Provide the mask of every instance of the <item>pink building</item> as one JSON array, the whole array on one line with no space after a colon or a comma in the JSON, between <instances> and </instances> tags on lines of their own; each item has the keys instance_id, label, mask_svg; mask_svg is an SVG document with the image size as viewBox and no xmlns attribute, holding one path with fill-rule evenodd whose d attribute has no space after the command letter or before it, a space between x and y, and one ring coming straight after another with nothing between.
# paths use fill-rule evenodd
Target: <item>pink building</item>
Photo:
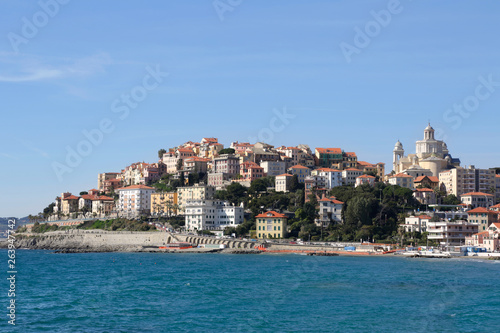
<instances>
[{"instance_id":1,"label":"pink building","mask_svg":"<svg viewBox=\"0 0 500 333\"><path fill-rule=\"evenodd\" d=\"M241 177L238 181L250 181L250 182L256 179L264 177L264 169L257 164L253 162L245 162L240 165L240 173Z\"/></svg>"}]
</instances>

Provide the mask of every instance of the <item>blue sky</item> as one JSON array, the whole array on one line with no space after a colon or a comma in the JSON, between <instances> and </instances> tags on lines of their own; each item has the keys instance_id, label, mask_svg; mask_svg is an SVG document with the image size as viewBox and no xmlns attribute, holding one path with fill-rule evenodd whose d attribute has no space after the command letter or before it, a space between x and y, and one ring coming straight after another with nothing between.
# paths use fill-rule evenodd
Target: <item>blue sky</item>
<instances>
[{"instance_id":1,"label":"blue sky","mask_svg":"<svg viewBox=\"0 0 500 333\"><path fill-rule=\"evenodd\" d=\"M409 154L414 152L414 142L422 138L428 119L446 141L453 156L461 158L462 164L485 168L500 166L498 123L500 119L500 45L498 41L500 3L495 1L351 1L262 1L68 1L42 0L45 9L36 1L2 1L0 25L0 90L2 94L0 164L2 190L0 194L0 216L24 216L38 213L64 190L75 193L97 187L97 173L117 171L136 161L156 162L158 149L172 147L189 140L198 141L205 136L214 136L227 146L233 140L245 141L264 136L273 145L308 144L312 147L337 147L356 152L360 160L387 163L387 172L391 169L392 149L399 138ZM98 128L103 121L107 132L88 147L83 132ZM87 154L69 168L66 160L68 149L79 149ZM273 126L276 115L285 111L290 115L284 126ZM126 106L121 98L135 93L134 107ZM149 75L152 70L164 73L157 82ZM64 174L54 172L54 165L65 165ZM150 89L143 88L145 78ZM123 118L123 106L129 113Z\"/></svg>"}]
</instances>

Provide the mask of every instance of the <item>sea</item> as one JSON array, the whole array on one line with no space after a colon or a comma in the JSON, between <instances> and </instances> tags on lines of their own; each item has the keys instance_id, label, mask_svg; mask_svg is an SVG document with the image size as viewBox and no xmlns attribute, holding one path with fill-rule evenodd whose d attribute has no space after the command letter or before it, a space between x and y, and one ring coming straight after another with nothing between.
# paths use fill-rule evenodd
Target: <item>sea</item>
<instances>
[{"instance_id":1,"label":"sea","mask_svg":"<svg viewBox=\"0 0 500 333\"><path fill-rule=\"evenodd\" d=\"M376 256L358 257L349 256L319 257L290 254L269 255L257 254L177 254L155 253L89 253L59 254L52 251L16 250L15 295L15 325L8 324L10 281L4 277L0 292L3 312L0 332L361 332L496 332L500 326L500 261L460 259L426 259ZM7 278L7 250L0 250L0 256L5 262L2 275Z\"/></svg>"}]
</instances>

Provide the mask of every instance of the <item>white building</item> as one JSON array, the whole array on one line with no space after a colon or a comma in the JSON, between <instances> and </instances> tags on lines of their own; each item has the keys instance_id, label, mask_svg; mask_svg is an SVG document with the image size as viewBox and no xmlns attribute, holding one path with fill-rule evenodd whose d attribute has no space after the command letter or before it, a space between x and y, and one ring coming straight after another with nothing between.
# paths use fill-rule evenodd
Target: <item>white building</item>
<instances>
[{"instance_id":1,"label":"white building","mask_svg":"<svg viewBox=\"0 0 500 333\"><path fill-rule=\"evenodd\" d=\"M119 198L117 208L118 212L123 216L131 217L135 217L144 214L149 214L151 205L151 194L155 193L155 189L151 187L143 185L134 185L126 187L120 188L116 190L119 194Z\"/></svg>"},{"instance_id":2,"label":"white building","mask_svg":"<svg viewBox=\"0 0 500 333\"><path fill-rule=\"evenodd\" d=\"M311 174L313 176L320 176L324 178L324 184L322 187L329 189L331 189L338 186L342 186L343 184L342 171L334 169L328 168L320 168L312 171Z\"/></svg>"},{"instance_id":3,"label":"white building","mask_svg":"<svg viewBox=\"0 0 500 333\"><path fill-rule=\"evenodd\" d=\"M443 245L465 245L465 237L470 237L474 234L478 232L478 224L470 223L466 221L441 221L437 222L428 222L427 225L428 239L433 240Z\"/></svg>"},{"instance_id":4,"label":"white building","mask_svg":"<svg viewBox=\"0 0 500 333\"><path fill-rule=\"evenodd\" d=\"M399 173L390 177L389 176L388 183L392 185L396 185L413 190L414 190L414 179L413 177L403 173Z\"/></svg>"},{"instance_id":5,"label":"white building","mask_svg":"<svg viewBox=\"0 0 500 333\"><path fill-rule=\"evenodd\" d=\"M228 227L235 227L244 222L244 216L243 207L229 205L229 202L220 200L190 199L185 202L185 223L186 229L190 231L199 230L211 230L218 231L223 230Z\"/></svg>"},{"instance_id":6,"label":"white building","mask_svg":"<svg viewBox=\"0 0 500 333\"><path fill-rule=\"evenodd\" d=\"M374 186L375 182L375 177L370 175L365 175L367 174L357 177L356 180L355 187L357 187L366 184L372 186Z\"/></svg>"},{"instance_id":7,"label":"white building","mask_svg":"<svg viewBox=\"0 0 500 333\"><path fill-rule=\"evenodd\" d=\"M284 161L261 161L260 166L264 169L264 173L266 173L268 177L269 176L275 176L283 174L286 172L286 162Z\"/></svg>"},{"instance_id":8,"label":"white building","mask_svg":"<svg viewBox=\"0 0 500 333\"><path fill-rule=\"evenodd\" d=\"M315 222L318 226L327 227L331 223L337 224L342 222L342 214L341 216L342 208L344 203L338 200L334 196L329 198L324 198L319 201L319 219L316 219Z\"/></svg>"},{"instance_id":9,"label":"white building","mask_svg":"<svg viewBox=\"0 0 500 333\"><path fill-rule=\"evenodd\" d=\"M403 229L405 233L406 232L426 232L428 223L429 223L432 218L431 216L427 215L419 215L421 216L416 216L406 217L405 219L405 223L400 225L399 227Z\"/></svg>"},{"instance_id":10,"label":"white building","mask_svg":"<svg viewBox=\"0 0 500 333\"><path fill-rule=\"evenodd\" d=\"M293 177L293 175L289 174L280 174L282 175L277 175L275 178L275 191L278 192L289 192L290 184Z\"/></svg>"},{"instance_id":11,"label":"white building","mask_svg":"<svg viewBox=\"0 0 500 333\"><path fill-rule=\"evenodd\" d=\"M481 207L488 208L494 205L494 197L492 194L481 192L468 192L470 193L465 193L460 196L462 203L467 205L468 207L473 209L474 208Z\"/></svg>"},{"instance_id":12,"label":"white building","mask_svg":"<svg viewBox=\"0 0 500 333\"><path fill-rule=\"evenodd\" d=\"M356 178L360 177L363 173L364 172L360 170L355 168L349 168L342 171L343 184L346 185L354 185L356 182Z\"/></svg>"}]
</instances>

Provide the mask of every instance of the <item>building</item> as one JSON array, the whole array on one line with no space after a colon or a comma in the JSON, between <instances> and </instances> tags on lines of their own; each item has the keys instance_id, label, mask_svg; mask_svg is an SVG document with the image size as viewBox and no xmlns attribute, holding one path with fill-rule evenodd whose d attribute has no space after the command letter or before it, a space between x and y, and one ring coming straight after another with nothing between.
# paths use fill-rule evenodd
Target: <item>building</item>
<instances>
[{"instance_id":1,"label":"building","mask_svg":"<svg viewBox=\"0 0 500 333\"><path fill-rule=\"evenodd\" d=\"M77 213L79 208L79 197L75 196L68 192L64 193L62 193L60 198L55 199L59 199L60 203L60 208L61 206L60 212L66 215L68 215L72 213Z\"/></svg>"},{"instance_id":2,"label":"building","mask_svg":"<svg viewBox=\"0 0 500 333\"><path fill-rule=\"evenodd\" d=\"M468 192L470 193L465 193L460 196L462 203L468 205L466 206L470 208L474 208L481 207L488 208L494 205L494 197L492 194L481 192Z\"/></svg>"},{"instance_id":3,"label":"building","mask_svg":"<svg viewBox=\"0 0 500 333\"><path fill-rule=\"evenodd\" d=\"M485 248L489 252L500 251L500 223L493 223L489 226L487 231L481 231L477 233L472 235L471 237L467 237L465 245L478 247Z\"/></svg>"},{"instance_id":4,"label":"building","mask_svg":"<svg viewBox=\"0 0 500 333\"><path fill-rule=\"evenodd\" d=\"M453 246L457 246L464 245L466 237L469 237L478 232L478 225L464 221L448 221L430 222L430 220L427 224L428 239L435 241L442 245Z\"/></svg>"},{"instance_id":5,"label":"building","mask_svg":"<svg viewBox=\"0 0 500 333\"><path fill-rule=\"evenodd\" d=\"M274 147L268 144L262 143L263 142L258 142L251 148L251 152L248 156L251 162L257 163L258 164L262 162L263 161L279 161L280 159L280 155L273 149Z\"/></svg>"},{"instance_id":6,"label":"building","mask_svg":"<svg viewBox=\"0 0 500 333\"><path fill-rule=\"evenodd\" d=\"M407 217L405 218L405 222L404 224L400 224L400 228L405 232L419 232L421 233L426 232L428 223L431 221L432 217L428 215L422 215L418 216L413 216Z\"/></svg>"},{"instance_id":7,"label":"building","mask_svg":"<svg viewBox=\"0 0 500 333\"><path fill-rule=\"evenodd\" d=\"M338 165L342 165L343 161L343 156L341 148L315 148L315 155L319 166L322 167L331 168L333 164L333 166L338 167Z\"/></svg>"},{"instance_id":8,"label":"building","mask_svg":"<svg viewBox=\"0 0 500 333\"><path fill-rule=\"evenodd\" d=\"M231 184L232 176L228 174L220 172L221 173L208 173L207 176L207 184L210 186L215 186L217 190L222 189Z\"/></svg>"},{"instance_id":9,"label":"building","mask_svg":"<svg viewBox=\"0 0 500 333\"><path fill-rule=\"evenodd\" d=\"M319 168L311 171L311 176L321 176L324 180L322 185L318 179L315 184L320 187L324 187L328 189L331 189L338 186L342 186L343 184L342 171L336 169L326 168Z\"/></svg>"},{"instance_id":10,"label":"building","mask_svg":"<svg viewBox=\"0 0 500 333\"><path fill-rule=\"evenodd\" d=\"M185 159L184 164L184 171L190 173L206 173L207 171L207 167L208 163L210 160L206 158L203 158L195 156L196 157L192 157Z\"/></svg>"},{"instance_id":11,"label":"building","mask_svg":"<svg viewBox=\"0 0 500 333\"><path fill-rule=\"evenodd\" d=\"M304 183L306 177L311 175L311 169L301 165L296 165L292 167L291 166L288 170L288 173L293 175L297 175L298 180L300 183Z\"/></svg>"},{"instance_id":12,"label":"building","mask_svg":"<svg viewBox=\"0 0 500 333\"><path fill-rule=\"evenodd\" d=\"M92 200L92 208L91 210L93 215L101 217L108 216L115 211L115 202L113 198L106 196L95 196Z\"/></svg>"},{"instance_id":13,"label":"building","mask_svg":"<svg viewBox=\"0 0 500 333\"><path fill-rule=\"evenodd\" d=\"M437 203L437 199L436 194L433 189L425 188L416 188L413 192L413 194L414 198L418 200L421 204L426 205L433 205Z\"/></svg>"},{"instance_id":14,"label":"building","mask_svg":"<svg viewBox=\"0 0 500 333\"><path fill-rule=\"evenodd\" d=\"M389 177L388 183L392 185L397 185L401 187L408 188L412 190L414 190L414 180L412 176L407 175L403 173L400 173Z\"/></svg>"},{"instance_id":15,"label":"building","mask_svg":"<svg viewBox=\"0 0 500 333\"><path fill-rule=\"evenodd\" d=\"M214 173L222 173L227 175L230 177L237 176L240 172L240 159L238 155L232 154L223 154L218 157L214 158L213 162L212 171Z\"/></svg>"},{"instance_id":16,"label":"building","mask_svg":"<svg viewBox=\"0 0 500 333\"><path fill-rule=\"evenodd\" d=\"M414 186L417 188L425 188L434 189L439 188L439 184L440 182L438 177L423 175L425 176L422 176L414 177Z\"/></svg>"},{"instance_id":17,"label":"building","mask_svg":"<svg viewBox=\"0 0 500 333\"><path fill-rule=\"evenodd\" d=\"M240 164L240 178L238 178L238 181L247 182L251 182L257 179L264 177L264 169L257 164L258 163L250 162L244 162Z\"/></svg>"},{"instance_id":18,"label":"building","mask_svg":"<svg viewBox=\"0 0 500 333\"><path fill-rule=\"evenodd\" d=\"M261 239L272 238L285 238L287 233L287 219L285 215L278 213L274 211L267 211L267 212L260 214L256 216L256 230L257 238Z\"/></svg>"},{"instance_id":19,"label":"building","mask_svg":"<svg viewBox=\"0 0 500 333\"><path fill-rule=\"evenodd\" d=\"M356 178L355 187L356 187L367 184L366 185L374 186L376 177L373 176L364 174Z\"/></svg>"},{"instance_id":20,"label":"building","mask_svg":"<svg viewBox=\"0 0 500 333\"><path fill-rule=\"evenodd\" d=\"M467 211L469 223L473 223L478 225L479 232L486 231L489 225L493 223L498 223L498 211L493 211L483 207L478 207L471 210Z\"/></svg>"},{"instance_id":21,"label":"building","mask_svg":"<svg viewBox=\"0 0 500 333\"><path fill-rule=\"evenodd\" d=\"M283 174L286 172L286 164L288 164L284 161L264 161L260 163L260 165L263 169L264 173L268 176L275 176Z\"/></svg>"},{"instance_id":22,"label":"building","mask_svg":"<svg viewBox=\"0 0 500 333\"><path fill-rule=\"evenodd\" d=\"M370 174L374 174L380 178L381 179L384 177L385 173L385 163L379 162L381 163L373 164L363 161L358 161L356 166L354 167L363 171L363 173Z\"/></svg>"},{"instance_id":23,"label":"building","mask_svg":"<svg viewBox=\"0 0 500 333\"><path fill-rule=\"evenodd\" d=\"M151 187L143 185L133 185L131 186L125 187L117 189L119 196L118 202L117 209L121 216L132 217L136 217L142 215L150 214L151 204L151 194L155 193L155 189Z\"/></svg>"},{"instance_id":24,"label":"building","mask_svg":"<svg viewBox=\"0 0 500 333\"><path fill-rule=\"evenodd\" d=\"M157 181L161 178L162 172L164 173L166 169L164 165L160 166L158 163L154 163L150 164L142 162L134 163L122 170L121 177L122 182L125 186L136 185L144 185L152 183Z\"/></svg>"},{"instance_id":25,"label":"building","mask_svg":"<svg viewBox=\"0 0 500 333\"><path fill-rule=\"evenodd\" d=\"M336 224L342 223L342 210L344 203L338 200L334 196L327 198L319 199L319 218L315 220L316 225L320 226L324 228L328 227L331 223Z\"/></svg>"},{"instance_id":26,"label":"building","mask_svg":"<svg viewBox=\"0 0 500 333\"><path fill-rule=\"evenodd\" d=\"M291 181L293 177L293 175L289 174L282 174L275 177L275 191L278 192L289 192L290 188Z\"/></svg>"},{"instance_id":27,"label":"building","mask_svg":"<svg viewBox=\"0 0 500 333\"><path fill-rule=\"evenodd\" d=\"M161 216L166 216L171 217L169 216L177 215L178 211L178 194L175 190L171 192L158 192L151 194L151 206L150 210L152 215Z\"/></svg>"},{"instance_id":28,"label":"building","mask_svg":"<svg viewBox=\"0 0 500 333\"><path fill-rule=\"evenodd\" d=\"M189 187L183 187L177 188L178 198L178 203L180 212L183 212L187 200L209 200L213 199L215 194L216 190L214 186L205 185L201 184L196 184Z\"/></svg>"},{"instance_id":29,"label":"building","mask_svg":"<svg viewBox=\"0 0 500 333\"><path fill-rule=\"evenodd\" d=\"M360 177L364 173L360 170L355 168L349 168L342 171L343 184L346 185L355 185L356 181L356 178Z\"/></svg>"},{"instance_id":30,"label":"building","mask_svg":"<svg viewBox=\"0 0 500 333\"><path fill-rule=\"evenodd\" d=\"M495 190L495 171L491 169L477 169L473 166L463 168L459 167L441 172L439 175L439 181L445 188L447 194L453 194L458 197L465 193L472 192L478 192L493 193Z\"/></svg>"},{"instance_id":31,"label":"building","mask_svg":"<svg viewBox=\"0 0 500 333\"><path fill-rule=\"evenodd\" d=\"M101 192L106 192L105 183L107 181L114 179L116 179L122 173L113 172L109 172L107 173L102 173L98 174L98 184L97 189Z\"/></svg>"},{"instance_id":32,"label":"building","mask_svg":"<svg viewBox=\"0 0 500 333\"><path fill-rule=\"evenodd\" d=\"M356 153L352 152L343 152L342 155L342 164L337 166L337 168L342 170L352 168L357 168L358 164L357 157Z\"/></svg>"},{"instance_id":33,"label":"building","mask_svg":"<svg viewBox=\"0 0 500 333\"><path fill-rule=\"evenodd\" d=\"M113 192L118 188L123 187L121 179L115 178L117 179L111 179L104 181L104 185L103 190L104 193L109 193Z\"/></svg>"},{"instance_id":34,"label":"building","mask_svg":"<svg viewBox=\"0 0 500 333\"><path fill-rule=\"evenodd\" d=\"M435 139L434 135L435 131L430 124L424 129L424 139L422 140L416 141L416 154L411 154L405 157L405 151L401 142L397 141L393 150L393 170L395 174L401 173L414 165L431 171L433 176L438 176L441 171L455 167L460 165L460 160L452 158L445 142Z\"/></svg>"},{"instance_id":35,"label":"building","mask_svg":"<svg viewBox=\"0 0 500 333\"><path fill-rule=\"evenodd\" d=\"M496 174L495 177L495 192L496 202L499 203L500 203L500 174Z\"/></svg>"},{"instance_id":36,"label":"building","mask_svg":"<svg viewBox=\"0 0 500 333\"><path fill-rule=\"evenodd\" d=\"M244 216L243 207L230 205L228 201L201 199L188 199L185 204L185 226L188 231L202 230L221 231L228 227L236 227L244 222Z\"/></svg>"},{"instance_id":37,"label":"building","mask_svg":"<svg viewBox=\"0 0 500 333\"><path fill-rule=\"evenodd\" d=\"M195 151L191 148L178 148L178 149L170 151L164 154L162 160L166 167L166 173L173 174L183 169L184 167L184 160L196 156Z\"/></svg>"}]
</instances>

